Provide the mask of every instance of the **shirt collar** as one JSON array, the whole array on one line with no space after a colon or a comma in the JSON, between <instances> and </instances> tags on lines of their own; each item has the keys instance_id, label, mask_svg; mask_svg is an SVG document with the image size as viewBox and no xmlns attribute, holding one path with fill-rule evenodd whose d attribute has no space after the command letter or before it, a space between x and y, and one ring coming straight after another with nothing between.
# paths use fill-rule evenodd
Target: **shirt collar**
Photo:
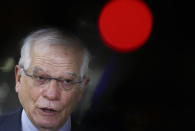
<instances>
[{"instance_id":1,"label":"shirt collar","mask_svg":"<svg viewBox=\"0 0 195 131\"><path fill-rule=\"evenodd\" d=\"M22 131L38 131L38 130L32 123L27 116L23 108L22 113L22 117L21 121L22 125ZM71 131L71 117L69 117L65 124L64 124L62 128L61 127L59 131Z\"/></svg>"}]
</instances>

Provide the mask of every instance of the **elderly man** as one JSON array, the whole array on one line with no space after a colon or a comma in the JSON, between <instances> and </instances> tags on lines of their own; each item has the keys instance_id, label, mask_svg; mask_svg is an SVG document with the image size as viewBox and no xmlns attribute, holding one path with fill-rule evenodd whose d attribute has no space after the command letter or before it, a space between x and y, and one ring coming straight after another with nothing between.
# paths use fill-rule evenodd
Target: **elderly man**
<instances>
[{"instance_id":1,"label":"elderly man","mask_svg":"<svg viewBox=\"0 0 195 131\"><path fill-rule=\"evenodd\" d=\"M21 57L18 64L15 68L15 72L16 84L15 89L18 94L19 100L23 108L17 112L6 115L0 117L0 131L43 131L45 130L50 131L70 131L71 125L71 118L70 116L74 108L77 103L81 98L85 88L89 82L89 78L87 77L87 73L89 61L89 54L87 50L82 46L80 41L76 38L71 35L66 34L62 32L57 29L52 29L43 29L36 31L32 33L24 40L23 45L21 51Z\"/></svg>"}]
</instances>

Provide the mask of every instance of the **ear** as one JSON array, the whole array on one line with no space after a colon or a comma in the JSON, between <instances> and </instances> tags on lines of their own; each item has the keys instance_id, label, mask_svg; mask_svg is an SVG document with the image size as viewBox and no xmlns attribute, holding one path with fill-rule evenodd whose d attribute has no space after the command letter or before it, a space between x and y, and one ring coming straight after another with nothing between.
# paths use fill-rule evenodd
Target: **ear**
<instances>
[{"instance_id":1,"label":"ear","mask_svg":"<svg viewBox=\"0 0 195 131\"><path fill-rule=\"evenodd\" d=\"M79 102L81 100L84 92L86 88L90 81L90 78L88 77L86 77L83 81L81 85L81 90L79 98Z\"/></svg>"},{"instance_id":2,"label":"ear","mask_svg":"<svg viewBox=\"0 0 195 131\"><path fill-rule=\"evenodd\" d=\"M20 67L21 66L17 65L15 67L15 80L16 82L15 89L17 93L21 84L21 76Z\"/></svg>"},{"instance_id":3,"label":"ear","mask_svg":"<svg viewBox=\"0 0 195 131\"><path fill-rule=\"evenodd\" d=\"M90 80L90 78L88 77L86 77L83 84L83 88L84 88L89 84Z\"/></svg>"}]
</instances>

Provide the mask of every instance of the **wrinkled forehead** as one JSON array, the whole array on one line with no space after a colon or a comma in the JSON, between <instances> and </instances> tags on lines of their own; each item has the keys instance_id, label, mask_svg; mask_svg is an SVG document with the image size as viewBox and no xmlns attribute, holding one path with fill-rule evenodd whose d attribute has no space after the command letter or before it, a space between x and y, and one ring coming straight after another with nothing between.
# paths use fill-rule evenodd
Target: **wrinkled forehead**
<instances>
[{"instance_id":1,"label":"wrinkled forehead","mask_svg":"<svg viewBox=\"0 0 195 131\"><path fill-rule=\"evenodd\" d=\"M35 43L31 49L31 65L29 66L41 66L44 68L48 68L48 70L58 71L56 70L58 69L62 70L62 69L73 72L80 72L80 69L82 65L83 55L83 54L82 50L79 50L79 48L68 46L67 47L61 44L55 44L51 43L47 44L43 43Z\"/></svg>"},{"instance_id":2,"label":"wrinkled forehead","mask_svg":"<svg viewBox=\"0 0 195 131\"><path fill-rule=\"evenodd\" d=\"M58 52L62 54L66 54L74 56L74 55L78 57L80 56L82 57L84 49L83 51L82 47L78 44L77 43L79 42L68 40L56 40L48 39L50 40L46 39L40 39L35 41L31 48L32 50L33 51L37 53L44 53L49 51L52 52L52 51L54 52ZM38 52L39 51L41 52Z\"/></svg>"}]
</instances>

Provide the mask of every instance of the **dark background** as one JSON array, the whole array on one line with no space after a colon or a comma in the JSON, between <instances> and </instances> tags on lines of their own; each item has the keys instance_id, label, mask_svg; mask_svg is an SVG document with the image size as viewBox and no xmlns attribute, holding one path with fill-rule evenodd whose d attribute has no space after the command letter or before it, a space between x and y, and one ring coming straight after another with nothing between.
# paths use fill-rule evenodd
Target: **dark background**
<instances>
[{"instance_id":1,"label":"dark background","mask_svg":"<svg viewBox=\"0 0 195 131\"><path fill-rule=\"evenodd\" d=\"M141 48L133 52L125 53L117 53L106 47L100 37L97 26L98 17L101 10L108 0L86 0L78 1L74 0L60 1L13 1L9 0L5 3L1 1L0 16L0 65L2 66L8 58L13 58L16 65L19 58L19 42L26 34L38 28L43 27L52 26L73 32L81 38L89 49L94 57L92 66L92 70L98 68L102 69L103 73L101 78L96 86L97 91L93 94L92 103L89 109L82 118L78 130L87 130L94 131L99 130L146 131L183 130L187 131L192 130L192 125L195 121L192 121L192 97L194 84L195 62L194 60L195 56L191 30L192 30L191 18L193 13L192 4L187 1L175 1L171 0L167 1L159 0L144 0L153 12L154 22L152 32L150 37L145 45ZM13 68L9 71L0 71L0 83L7 83L8 93L0 102L1 113L5 113L13 110L20 106L14 88L15 82Z\"/></svg>"}]
</instances>

